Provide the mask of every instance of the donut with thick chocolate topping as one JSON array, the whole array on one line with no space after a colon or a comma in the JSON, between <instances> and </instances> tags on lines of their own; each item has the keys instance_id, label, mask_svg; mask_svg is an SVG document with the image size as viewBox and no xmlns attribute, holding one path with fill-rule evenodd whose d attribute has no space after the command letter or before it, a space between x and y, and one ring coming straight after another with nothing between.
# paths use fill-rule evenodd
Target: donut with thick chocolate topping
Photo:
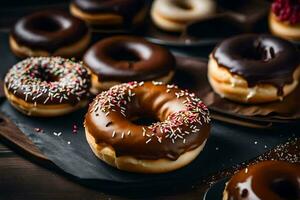
<instances>
[{"instance_id":1,"label":"donut with thick chocolate topping","mask_svg":"<svg viewBox=\"0 0 300 200\"><path fill-rule=\"evenodd\" d=\"M144 0L108 0L110 1L104 0L73 0L70 6L70 10L73 15L85 21L93 26L93 28L100 29L106 29L108 28L113 29L117 28L126 29L130 29L140 24L144 21L146 14L147 9L146 8L146 4Z\"/></svg>"},{"instance_id":2,"label":"donut with thick chocolate topping","mask_svg":"<svg viewBox=\"0 0 300 200\"><path fill-rule=\"evenodd\" d=\"M108 90L98 95L90 105L85 118L85 129L87 140L96 156L108 164L120 169L133 172L148 173L161 173L171 171L182 167L186 165L196 158L203 148L209 135L210 129L210 117L208 109L201 100L192 93L179 89L174 85L165 85L160 82L130 82L114 86ZM149 118L157 122L151 122Z\"/></svg>"},{"instance_id":3,"label":"donut with thick chocolate topping","mask_svg":"<svg viewBox=\"0 0 300 200\"><path fill-rule=\"evenodd\" d=\"M11 31L9 42L12 50L18 57L43 56L51 56L74 57L82 55L82 54L87 47L90 41L90 33L88 27L85 22L70 15L65 12L57 10L44 10L29 15L22 18L16 22Z\"/></svg>"},{"instance_id":4,"label":"donut with thick chocolate topping","mask_svg":"<svg viewBox=\"0 0 300 200\"><path fill-rule=\"evenodd\" d=\"M234 101L245 103L262 103L281 100L287 95L291 93L297 87L300 74L299 53L296 47L288 41L269 35L244 34L227 39L220 43L211 54L208 66L208 77L211 85L216 93L223 97L227 98Z\"/></svg>"},{"instance_id":5,"label":"donut with thick chocolate topping","mask_svg":"<svg viewBox=\"0 0 300 200\"><path fill-rule=\"evenodd\" d=\"M166 83L170 81L174 74L175 60L174 56L166 49L157 45L151 43L140 37L128 36L116 36L107 38L100 41L93 45L85 54L83 59L84 63L91 72L92 76L92 92L95 93L110 88L111 86L125 82L134 81L147 81L151 80L160 81Z\"/></svg>"},{"instance_id":6,"label":"donut with thick chocolate topping","mask_svg":"<svg viewBox=\"0 0 300 200\"><path fill-rule=\"evenodd\" d=\"M14 65L5 76L4 85L4 92L9 102L17 109L29 116L41 116L45 117L56 116L66 114L76 110L85 106L88 104L90 81L90 77L88 72L82 64L74 62L70 60L59 57L31 57L33 58L28 58Z\"/></svg>"},{"instance_id":7,"label":"donut with thick chocolate topping","mask_svg":"<svg viewBox=\"0 0 300 200\"><path fill-rule=\"evenodd\" d=\"M226 185L223 195L223 200L288 200L296 200L300 199L300 163L294 163L294 164L282 161L264 161L259 163L252 165L236 173L229 181Z\"/></svg>"}]
</instances>

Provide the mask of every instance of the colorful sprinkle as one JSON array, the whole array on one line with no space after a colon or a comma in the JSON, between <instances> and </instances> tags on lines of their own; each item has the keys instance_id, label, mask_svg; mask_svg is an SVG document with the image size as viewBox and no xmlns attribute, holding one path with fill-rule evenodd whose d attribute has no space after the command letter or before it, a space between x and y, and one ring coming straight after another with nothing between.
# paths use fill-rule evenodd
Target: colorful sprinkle
<instances>
[{"instance_id":1,"label":"colorful sprinkle","mask_svg":"<svg viewBox=\"0 0 300 200\"><path fill-rule=\"evenodd\" d=\"M83 66L84 65L59 57L31 57L33 58L28 58L16 64L10 69L5 78L5 84L8 90L9 91L28 102L32 102L36 106L37 103L44 104L74 103L78 102L83 98L87 98L90 84L88 72Z\"/></svg>"},{"instance_id":2,"label":"colorful sprinkle","mask_svg":"<svg viewBox=\"0 0 300 200\"><path fill-rule=\"evenodd\" d=\"M175 85L166 85L166 92L169 93L179 99L182 99L185 109L173 113L168 116L166 120L154 123L146 127L141 127L141 133L144 138L145 136L145 143L147 144L153 140L153 137L159 144L165 139L169 140L173 143L178 140L184 144L186 143L186 136L190 134L198 134L200 130L201 125L210 123L210 116L208 108L205 105L194 93L190 93L186 90L181 90ZM95 114L96 116L99 111L103 113L107 116L113 112L119 112L126 118L126 105L130 103L135 96L134 89L143 85L145 83L131 82L114 86L107 91L105 91L98 95L90 109L90 112ZM160 86L164 83L152 81L152 85ZM121 138L125 138L125 132L121 132ZM115 130L112 134L112 138L116 135ZM129 130L126 135L131 135L131 131Z\"/></svg>"}]
</instances>

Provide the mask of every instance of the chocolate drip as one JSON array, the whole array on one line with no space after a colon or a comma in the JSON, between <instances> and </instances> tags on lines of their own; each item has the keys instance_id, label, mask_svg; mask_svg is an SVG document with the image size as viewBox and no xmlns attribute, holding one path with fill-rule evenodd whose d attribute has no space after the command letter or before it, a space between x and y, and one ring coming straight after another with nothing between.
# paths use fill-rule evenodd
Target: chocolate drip
<instances>
[{"instance_id":1,"label":"chocolate drip","mask_svg":"<svg viewBox=\"0 0 300 200\"><path fill-rule=\"evenodd\" d=\"M52 10L47 10L45 11L40 11L25 17L21 18L14 26L11 31L12 37L21 45L27 46L30 48L40 50L45 50L51 53L55 52L58 49L76 42L88 33L88 28L86 24L81 20L74 17L62 11Z\"/></svg>"},{"instance_id":2,"label":"chocolate drip","mask_svg":"<svg viewBox=\"0 0 300 200\"><path fill-rule=\"evenodd\" d=\"M296 47L287 41L270 35L264 35L246 34L244 35L238 36L227 39L217 46L213 52L213 56L219 65L228 69L231 73L239 75L247 80L249 87L252 87L258 84L270 84L274 86L278 89L278 96L283 96L283 87L287 84L294 82L293 76L294 72L299 66L299 53Z\"/></svg>"},{"instance_id":3,"label":"chocolate drip","mask_svg":"<svg viewBox=\"0 0 300 200\"><path fill-rule=\"evenodd\" d=\"M106 39L99 42L89 49L84 56L84 62L91 71L99 76L99 80L119 81L124 82L133 81L152 80L168 74L175 66L175 59L169 51L161 47L148 42L142 38L126 36L119 36Z\"/></svg>"}]
</instances>

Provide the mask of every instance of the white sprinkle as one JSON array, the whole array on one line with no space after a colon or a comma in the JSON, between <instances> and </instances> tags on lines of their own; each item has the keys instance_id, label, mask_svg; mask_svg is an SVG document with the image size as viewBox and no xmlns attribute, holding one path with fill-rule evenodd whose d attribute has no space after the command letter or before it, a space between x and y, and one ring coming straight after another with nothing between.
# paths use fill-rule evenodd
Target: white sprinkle
<instances>
[{"instance_id":1,"label":"white sprinkle","mask_svg":"<svg viewBox=\"0 0 300 200\"><path fill-rule=\"evenodd\" d=\"M151 140L151 138L149 138L146 142L147 145Z\"/></svg>"},{"instance_id":2,"label":"white sprinkle","mask_svg":"<svg viewBox=\"0 0 300 200\"><path fill-rule=\"evenodd\" d=\"M142 135L143 133L143 137L145 137L146 133L146 129L143 127L142 126L143 131Z\"/></svg>"},{"instance_id":3,"label":"white sprinkle","mask_svg":"<svg viewBox=\"0 0 300 200\"><path fill-rule=\"evenodd\" d=\"M70 145L72 143L69 141L66 143Z\"/></svg>"},{"instance_id":4,"label":"white sprinkle","mask_svg":"<svg viewBox=\"0 0 300 200\"><path fill-rule=\"evenodd\" d=\"M161 143L162 142L162 138L157 136L158 142Z\"/></svg>"},{"instance_id":5,"label":"white sprinkle","mask_svg":"<svg viewBox=\"0 0 300 200\"><path fill-rule=\"evenodd\" d=\"M43 104L46 104L50 97L47 97L45 101L44 100Z\"/></svg>"},{"instance_id":6,"label":"white sprinkle","mask_svg":"<svg viewBox=\"0 0 300 200\"><path fill-rule=\"evenodd\" d=\"M113 131L112 136L112 138L114 138L116 134L116 131Z\"/></svg>"}]
</instances>

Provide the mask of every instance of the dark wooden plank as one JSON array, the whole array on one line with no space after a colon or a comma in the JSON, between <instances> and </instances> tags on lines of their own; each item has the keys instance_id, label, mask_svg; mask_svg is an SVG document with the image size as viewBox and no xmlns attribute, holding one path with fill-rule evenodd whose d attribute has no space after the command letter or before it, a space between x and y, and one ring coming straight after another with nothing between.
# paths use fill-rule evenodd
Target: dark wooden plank
<instances>
[{"instance_id":1,"label":"dark wooden plank","mask_svg":"<svg viewBox=\"0 0 300 200\"><path fill-rule=\"evenodd\" d=\"M25 136L9 119L0 113L0 139L1 139L10 144L19 150L24 150L29 154L30 154L42 162L48 163L49 161L40 151L32 142L32 141Z\"/></svg>"},{"instance_id":2,"label":"dark wooden plank","mask_svg":"<svg viewBox=\"0 0 300 200\"><path fill-rule=\"evenodd\" d=\"M50 171L44 169L37 165L35 165L28 161L14 154L10 156L0 158L0 199L103 199L108 198L103 194L99 192L86 188L75 183L57 174Z\"/></svg>"}]
</instances>

